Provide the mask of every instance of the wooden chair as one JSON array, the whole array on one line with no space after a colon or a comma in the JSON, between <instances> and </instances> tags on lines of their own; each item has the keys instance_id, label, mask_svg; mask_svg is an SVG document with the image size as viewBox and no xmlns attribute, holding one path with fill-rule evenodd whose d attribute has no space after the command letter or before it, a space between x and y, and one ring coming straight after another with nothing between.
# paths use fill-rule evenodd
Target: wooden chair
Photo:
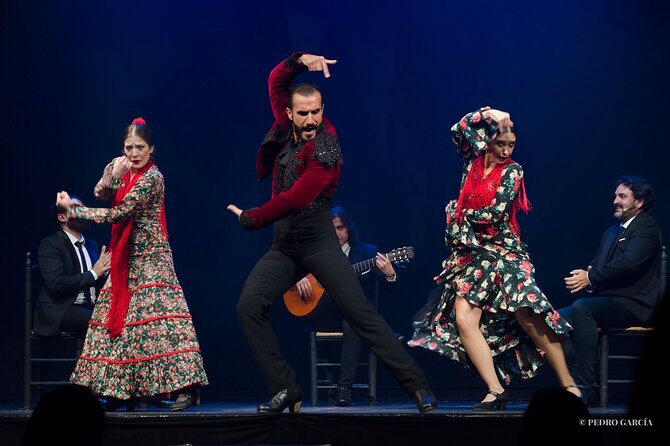
<instances>
[{"instance_id":1,"label":"wooden chair","mask_svg":"<svg viewBox=\"0 0 670 446\"><path fill-rule=\"evenodd\" d=\"M599 407L604 408L608 406L610 384L629 384L633 383L633 379L610 379L609 368L610 370L610 361L632 361L637 362L640 356L630 354L626 355L610 354L610 344L613 339L620 338L637 338L644 337L654 329L651 327L644 327L636 326L634 327L627 327L604 329L600 329L599 344ZM660 283L659 291L661 299L665 293L667 282L667 258L666 247L663 245L661 254L659 279Z\"/></svg>"},{"instance_id":2,"label":"wooden chair","mask_svg":"<svg viewBox=\"0 0 670 446\"><path fill-rule=\"evenodd\" d=\"M311 402L312 406L316 406L318 399L318 391L321 389L336 389L338 385L325 379L319 379L320 374L319 371L328 368L337 368L339 373L340 362L333 362L319 359L318 344L322 342L341 342L344 338L344 333L340 332L315 332L310 332L310 362ZM368 357L368 362L359 362L359 366L368 367L368 383L353 383L352 388L363 388L368 389L369 397L369 405L376 405L377 357L370 351Z\"/></svg>"},{"instance_id":3,"label":"wooden chair","mask_svg":"<svg viewBox=\"0 0 670 446\"><path fill-rule=\"evenodd\" d=\"M38 265L32 264L31 253L27 252L25 257L24 336L24 374L23 397L23 409L32 409L32 388L42 388L69 384L69 373L59 370L61 376L57 378L50 378L54 373L48 369L51 365L59 364L63 366L70 363L74 366L81 353L83 341L72 333L66 332L58 332L51 336L40 336L33 333L33 309L36 293L41 282ZM70 345L61 345L55 354L52 354L52 343L64 343ZM66 355L62 354L63 350L71 353ZM34 348L34 344L38 344L38 348ZM73 367L67 367L71 371Z\"/></svg>"},{"instance_id":4,"label":"wooden chair","mask_svg":"<svg viewBox=\"0 0 670 446\"><path fill-rule=\"evenodd\" d=\"M312 406L316 406L318 401L318 391L322 389L337 389L337 384L332 382L328 379L320 378L329 369L341 368L341 362L332 362L319 359L318 344L321 342L342 342L344 336L344 332L326 332L314 331L310 333L310 380L311 402ZM370 406L376 405L377 395L377 359L373 352L370 350L367 362L359 362L358 366L367 367L368 375L368 383L355 383L351 385L353 389L359 388L368 389L369 401ZM378 281L375 281L372 300L374 308L377 309L378 305L379 285ZM324 373L320 374L321 369Z\"/></svg>"}]
</instances>

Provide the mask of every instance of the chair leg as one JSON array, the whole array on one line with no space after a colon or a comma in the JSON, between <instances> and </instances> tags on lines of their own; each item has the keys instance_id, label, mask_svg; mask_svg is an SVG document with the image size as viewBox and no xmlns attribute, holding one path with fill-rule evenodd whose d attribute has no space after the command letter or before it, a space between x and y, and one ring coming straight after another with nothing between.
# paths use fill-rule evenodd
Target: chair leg
<instances>
[{"instance_id":1,"label":"chair leg","mask_svg":"<svg viewBox=\"0 0 670 446\"><path fill-rule=\"evenodd\" d=\"M377 359L374 353L370 351L368 360L369 398L369 406L376 406L377 390Z\"/></svg>"},{"instance_id":2,"label":"chair leg","mask_svg":"<svg viewBox=\"0 0 670 446\"><path fill-rule=\"evenodd\" d=\"M25 341L24 350L24 363L23 386L23 409L28 410L32 408L31 393L31 382L32 367L30 357L31 359L31 340L30 333L25 335L24 343Z\"/></svg>"},{"instance_id":3,"label":"chair leg","mask_svg":"<svg viewBox=\"0 0 670 446\"><path fill-rule=\"evenodd\" d=\"M310 332L310 366L311 402L312 406L316 406L318 398L317 379L317 357L316 336L315 332Z\"/></svg>"},{"instance_id":4,"label":"chair leg","mask_svg":"<svg viewBox=\"0 0 670 446\"><path fill-rule=\"evenodd\" d=\"M27 410L32 408L31 391L31 382L32 368L31 364L32 348L32 344L31 333L33 321L33 305L32 266L31 253L27 251L25 261L25 279L24 312L24 343L23 398L23 408Z\"/></svg>"},{"instance_id":5,"label":"chair leg","mask_svg":"<svg viewBox=\"0 0 670 446\"><path fill-rule=\"evenodd\" d=\"M605 409L608 405L608 382L609 378L608 367L609 333L603 332L600 337L600 347L599 354L600 352L599 377L599 406Z\"/></svg>"}]
</instances>

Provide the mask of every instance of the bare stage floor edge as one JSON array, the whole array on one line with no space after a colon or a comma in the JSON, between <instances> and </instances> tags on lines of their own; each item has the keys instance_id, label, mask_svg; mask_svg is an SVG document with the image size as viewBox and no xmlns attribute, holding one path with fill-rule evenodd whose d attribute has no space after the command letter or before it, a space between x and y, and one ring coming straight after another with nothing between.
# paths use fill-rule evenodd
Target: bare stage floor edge
<instances>
[{"instance_id":1,"label":"bare stage floor edge","mask_svg":"<svg viewBox=\"0 0 670 446\"><path fill-rule=\"evenodd\" d=\"M224 402L204 401L202 405L172 414L166 409L145 409L128 412L123 409L105 415L105 445L115 446L126 445L191 445L195 446L242 445L385 445L464 444L469 445L490 444L498 446L519 444L519 432L527 402L510 402L505 411L478 412L470 410L474 401L441 402L438 409L426 414L419 414L411 401L379 401L376 406L368 406L363 402L347 408L303 405L301 412L296 414L256 414L255 409L258 402ZM635 441L638 445L657 444L659 426L640 420L629 419L623 406L619 405L604 409L591 409L590 423L579 430L590 444L617 445ZM20 445L31 414L29 410L7 407L0 409L0 445ZM554 444L553 440L562 440L557 443L569 446L574 442L582 443L579 438L566 438L555 420L546 419L546 438L537 438L537 444Z\"/></svg>"}]
</instances>

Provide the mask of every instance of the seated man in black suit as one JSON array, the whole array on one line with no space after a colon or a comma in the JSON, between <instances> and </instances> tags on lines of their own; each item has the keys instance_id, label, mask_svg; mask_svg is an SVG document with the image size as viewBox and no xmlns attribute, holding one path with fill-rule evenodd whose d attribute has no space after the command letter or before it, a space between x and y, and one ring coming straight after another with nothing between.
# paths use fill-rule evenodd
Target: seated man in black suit
<instances>
[{"instance_id":1,"label":"seated man in black suit","mask_svg":"<svg viewBox=\"0 0 670 446\"><path fill-rule=\"evenodd\" d=\"M343 318L335 305L325 293L311 315L313 319L315 329L319 331L342 331L344 335L341 353L341 368L335 405L343 407L352 406L352 387L362 347L362 342L360 338ZM396 282L396 274L392 263L385 256L378 252L378 248L374 245L359 241L356 226L344 208L335 206L331 211L333 223L338 240L342 249L352 264L373 259L376 267L364 272L359 278L364 291L369 300L373 300L376 280L384 276L387 282ZM310 281L303 279L295 285L303 296L310 296L312 292Z\"/></svg>"},{"instance_id":2,"label":"seated man in black suit","mask_svg":"<svg viewBox=\"0 0 670 446\"><path fill-rule=\"evenodd\" d=\"M605 232L595 258L586 270L574 269L565 280L566 286L573 294L586 288L593 296L577 300L571 306L558 310L574 329L568 341L564 343L567 361L574 379L589 403L595 402L596 378L595 367L597 351L598 328L611 328L648 325L660 298L659 280L661 249L661 232L657 222L648 214L654 204L655 198L651 185L641 177L627 176L618 178L614 199L614 217L620 221Z\"/></svg>"},{"instance_id":3,"label":"seated man in black suit","mask_svg":"<svg viewBox=\"0 0 670 446\"><path fill-rule=\"evenodd\" d=\"M94 241L84 239L83 233L88 229L88 224L74 220L68 220L63 208L53 207L53 213L60 229L55 233L43 239L40 244L38 252L38 263L43 280L43 284L39 292L33 316L34 325L33 330L37 335L49 336L59 331L75 332L78 337L84 338L96 296L96 291L103 285L110 267L111 255L103 245L101 253ZM73 198L81 206L81 199Z\"/></svg>"}]
</instances>

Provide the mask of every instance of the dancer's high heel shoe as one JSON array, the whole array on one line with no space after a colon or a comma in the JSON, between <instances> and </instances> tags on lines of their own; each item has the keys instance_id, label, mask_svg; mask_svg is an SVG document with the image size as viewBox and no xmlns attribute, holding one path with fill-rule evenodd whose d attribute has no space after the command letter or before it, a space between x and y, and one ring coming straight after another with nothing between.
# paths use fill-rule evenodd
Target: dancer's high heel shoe
<instances>
[{"instance_id":1,"label":"dancer's high heel shoe","mask_svg":"<svg viewBox=\"0 0 670 446\"><path fill-rule=\"evenodd\" d=\"M170 411L181 411L191 407L200 405L200 387L192 387L189 391L183 392L178 394L176 401L170 406Z\"/></svg>"},{"instance_id":2,"label":"dancer's high heel shoe","mask_svg":"<svg viewBox=\"0 0 670 446\"><path fill-rule=\"evenodd\" d=\"M282 413L287 407L290 413L296 412L300 412L300 410L302 399L300 391L294 388L287 388L278 392L272 397L268 403L258 406L257 409L257 413Z\"/></svg>"},{"instance_id":3,"label":"dancer's high heel shoe","mask_svg":"<svg viewBox=\"0 0 670 446\"><path fill-rule=\"evenodd\" d=\"M588 402L586 397L586 393L576 385L572 384L563 387L565 390L579 397L582 402L588 406ZM576 389L579 391L579 395L578 395L571 390L569 389Z\"/></svg>"},{"instance_id":4,"label":"dancer's high heel shoe","mask_svg":"<svg viewBox=\"0 0 670 446\"><path fill-rule=\"evenodd\" d=\"M496 398L492 401L482 402L478 403L473 406L474 411L504 410L508 399L508 392L504 391L500 393L490 390L486 393L492 395Z\"/></svg>"}]
</instances>

